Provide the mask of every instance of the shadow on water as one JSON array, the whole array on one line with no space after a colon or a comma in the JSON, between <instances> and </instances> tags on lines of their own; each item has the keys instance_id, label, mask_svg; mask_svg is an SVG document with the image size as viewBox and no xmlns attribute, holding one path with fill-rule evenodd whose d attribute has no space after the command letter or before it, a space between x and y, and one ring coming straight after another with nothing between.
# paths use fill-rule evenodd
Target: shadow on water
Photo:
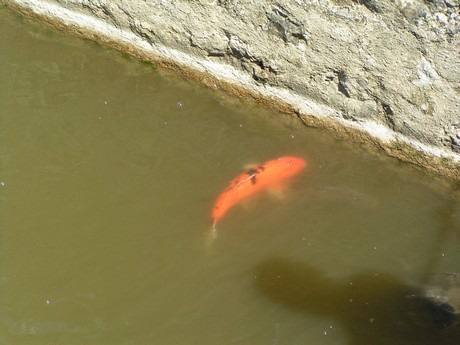
<instances>
[{"instance_id":1,"label":"shadow on water","mask_svg":"<svg viewBox=\"0 0 460 345\"><path fill-rule=\"evenodd\" d=\"M441 345L460 344L460 325L452 320L443 310L421 297L421 291L416 287L406 285L392 275L372 272L353 275L339 282L328 279L311 265L287 259L278 258L265 261L256 267L256 282L258 290L273 301L295 310L324 318L332 319L342 325L349 335L351 345L381 345L434 344Z\"/></svg>"}]
</instances>

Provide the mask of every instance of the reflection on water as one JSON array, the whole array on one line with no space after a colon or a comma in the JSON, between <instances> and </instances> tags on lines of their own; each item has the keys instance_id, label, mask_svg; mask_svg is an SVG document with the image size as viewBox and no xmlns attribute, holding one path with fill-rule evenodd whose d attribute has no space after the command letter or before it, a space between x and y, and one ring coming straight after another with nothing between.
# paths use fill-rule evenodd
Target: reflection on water
<instances>
[{"instance_id":1,"label":"reflection on water","mask_svg":"<svg viewBox=\"0 0 460 345\"><path fill-rule=\"evenodd\" d=\"M270 110L207 89L152 66L132 60L89 42L69 37L45 26L20 19L0 9L0 136L0 343L11 344L316 344L363 344L368 337L374 343L398 344L423 334L420 343L452 344L457 332L438 323L414 295L438 272L460 272L460 196L453 186L387 157L369 152L320 130L298 127L298 123ZM211 211L218 194L249 164L257 164L286 154L304 158L309 165L281 195L260 194L232 208L219 223L219 236L209 247L205 240L212 226Z\"/></svg>"},{"instance_id":2,"label":"reflection on water","mask_svg":"<svg viewBox=\"0 0 460 345\"><path fill-rule=\"evenodd\" d=\"M258 265L256 285L261 292L272 300L293 309L325 318L344 327L349 336L350 344L356 345L375 344L402 344L458 344L460 340L460 327L456 324L452 324L449 316L440 308L421 297L423 293L416 287L408 285L393 275L379 272L368 272L351 275L338 282L325 278L322 273L309 264L286 259L270 259Z\"/></svg>"}]
</instances>

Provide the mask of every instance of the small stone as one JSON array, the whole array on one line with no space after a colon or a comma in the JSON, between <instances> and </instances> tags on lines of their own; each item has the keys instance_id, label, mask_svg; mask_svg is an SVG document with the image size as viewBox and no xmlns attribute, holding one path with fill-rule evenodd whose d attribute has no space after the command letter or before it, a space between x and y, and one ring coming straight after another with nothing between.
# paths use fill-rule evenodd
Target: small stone
<instances>
[{"instance_id":1,"label":"small stone","mask_svg":"<svg viewBox=\"0 0 460 345\"><path fill-rule=\"evenodd\" d=\"M448 24L448 20L445 14L441 13L437 13L436 17L440 24L443 24L441 25L446 26Z\"/></svg>"}]
</instances>

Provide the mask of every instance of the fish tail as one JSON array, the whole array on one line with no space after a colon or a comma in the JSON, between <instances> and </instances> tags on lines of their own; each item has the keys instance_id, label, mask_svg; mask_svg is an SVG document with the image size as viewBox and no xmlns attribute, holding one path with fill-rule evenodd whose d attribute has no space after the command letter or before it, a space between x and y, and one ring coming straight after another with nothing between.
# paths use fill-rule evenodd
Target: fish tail
<instances>
[{"instance_id":1,"label":"fish tail","mask_svg":"<svg viewBox=\"0 0 460 345\"><path fill-rule=\"evenodd\" d=\"M217 233L216 224L217 220L215 219L213 220L212 231L212 238L215 240L217 237Z\"/></svg>"}]
</instances>

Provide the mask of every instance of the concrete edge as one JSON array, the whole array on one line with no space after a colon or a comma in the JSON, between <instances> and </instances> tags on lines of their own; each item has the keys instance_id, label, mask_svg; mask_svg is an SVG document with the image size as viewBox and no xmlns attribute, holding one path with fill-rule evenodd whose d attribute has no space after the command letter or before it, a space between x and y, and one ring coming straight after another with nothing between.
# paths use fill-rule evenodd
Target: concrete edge
<instances>
[{"instance_id":1,"label":"concrete edge","mask_svg":"<svg viewBox=\"0 0 460 345\"><path fill-rule=\"evenodd\" d=\"M351 139L366 146L382 149L389 155L418 166L431 173L454 180L460 180L460 155L446 151L440 148L421 143L399 133L394 132L382 125L373 121L352 121L344 119L340 112L330 107L315 102L285 89L257 83L247 75L228 65L218 64L199 57L188 55L178 50L157 44L153 45L131 32L122 30L96 18L39 0L0 0L0 4L29 17L37 18L65 31L116 49L135 57L179 72L188 77L199 81L210 87L224 90L234 95L252 98L261 103L298 117L306 125L329 129L339 136Z\"/></svg>"}]
</instances>

